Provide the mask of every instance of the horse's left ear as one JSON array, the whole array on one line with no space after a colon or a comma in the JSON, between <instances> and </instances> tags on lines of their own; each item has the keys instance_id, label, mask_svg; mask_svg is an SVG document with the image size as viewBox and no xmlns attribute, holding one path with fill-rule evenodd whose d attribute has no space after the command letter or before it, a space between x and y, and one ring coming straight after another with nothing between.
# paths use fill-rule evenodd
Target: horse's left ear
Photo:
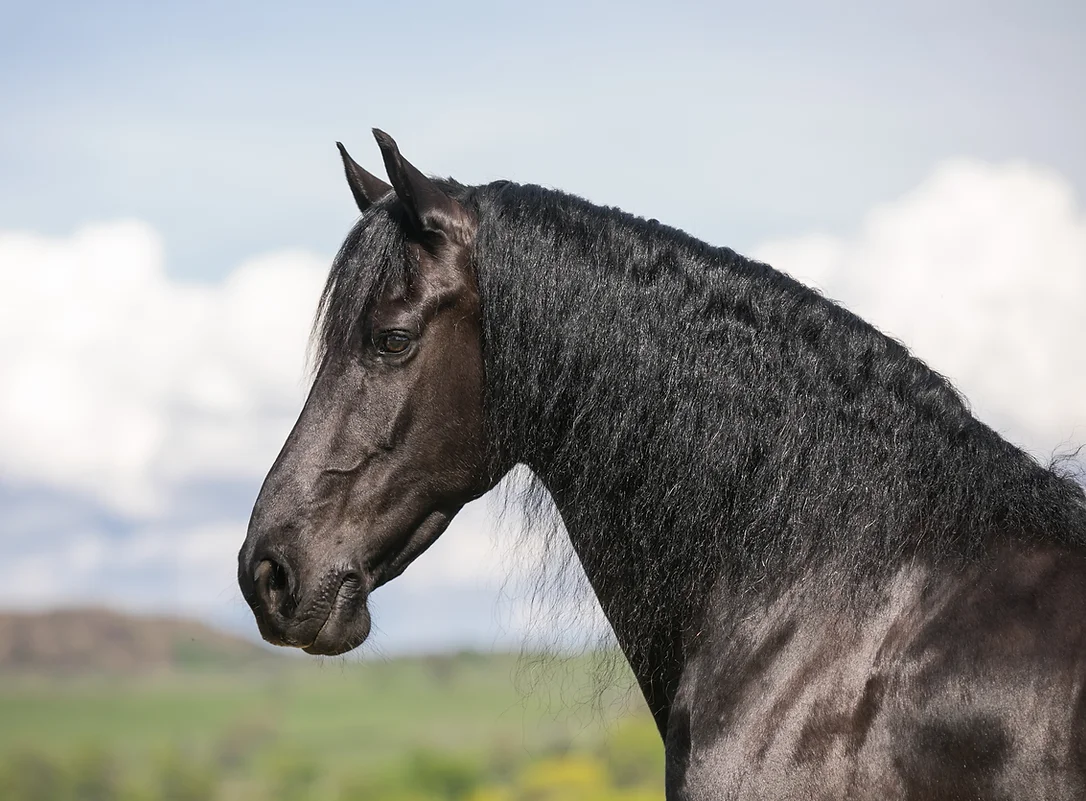
<instances>
[{"instance_id":1,"label":"horse's left ear","mask_svg":"<svg viewBox=\"0 0 1086 801\"><path fill-rule=\"evenodd\" d=\"M381 150L387 172L393 188L406 210L412 223L425 236L439 236L461 245L470 244L475 228L473 217L459 202L449 196L432 180L424 175L401 155L395 142L389 135L378 129L372 130Z\"/></svg>"},{"instance_id":2,"label":"horse's left ear","mask_svg":"<svg viewBox=\"0 0 1086 801\"><path fill-rule=\"evenodd\" d=\"M347 180L360 212L364 212L388 192L392 190L391 186L367 171L354 161L340 142L335 142L341 155Z\"/></svg>"}]
</instances>

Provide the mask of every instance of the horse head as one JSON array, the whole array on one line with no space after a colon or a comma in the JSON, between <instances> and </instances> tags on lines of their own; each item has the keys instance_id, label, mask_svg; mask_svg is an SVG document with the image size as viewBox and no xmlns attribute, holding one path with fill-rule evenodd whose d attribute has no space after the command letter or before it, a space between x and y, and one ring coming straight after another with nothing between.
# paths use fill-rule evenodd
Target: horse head
<instances>
[{"instance_id":1,"label":"horse head","mask_svg":"<svg viewBox=\"0 0 1086 801\"><path fill-rule=\"evenodd\" d=\"M438 182L428 178L406 160L388 134L374 130L392 186L361 168L339 144L348 182L362 215L339 255L322 298L323 335L316 376L304 408L261 488L239 556L239 584L266 640L317 654L342 654L363 642L370 631L367 595L398 575L442 533L461 506L492 488L498 476L492 468L484 422L480 300L472 263L476 217Z\"/></svg>"}]
</instances>

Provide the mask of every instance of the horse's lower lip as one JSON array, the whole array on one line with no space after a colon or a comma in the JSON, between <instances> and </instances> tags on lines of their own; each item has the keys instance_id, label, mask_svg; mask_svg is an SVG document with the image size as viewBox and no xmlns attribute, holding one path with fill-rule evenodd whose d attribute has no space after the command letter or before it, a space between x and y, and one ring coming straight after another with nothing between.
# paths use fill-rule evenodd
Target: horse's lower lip
<instances>
[{"instance_id":1,"label":"horse's lower lip","mask_svg":"<svg viewBox=\"0 0 1086 801\"><path fill-rule=\"evenodd\" d=\"M335 617L340 614L342 610L342 606L358 588L359 584L358 580L349 575L343 578L329 607L327 616L314 636L311 644L303 647L307 648L318 640L330 621Z\"/></svg>"},{"instance_id":2,"label":"horse's lower lip","mask_svg":"<svg viewBox=\"0 0 1086 801\"><path fill-rule=\"evenodd\" d=\"M336 655L350 650L362 643L369 632L369 616L364 600L359 598L359 593L362 588L362 581L353 574L348 574L342 581L330 606L326 617L310 643L300 647L307 653L315 655ZM346 614L353 606L355 614L351 619L345 620Z\"/></svg>"}]
</instances>

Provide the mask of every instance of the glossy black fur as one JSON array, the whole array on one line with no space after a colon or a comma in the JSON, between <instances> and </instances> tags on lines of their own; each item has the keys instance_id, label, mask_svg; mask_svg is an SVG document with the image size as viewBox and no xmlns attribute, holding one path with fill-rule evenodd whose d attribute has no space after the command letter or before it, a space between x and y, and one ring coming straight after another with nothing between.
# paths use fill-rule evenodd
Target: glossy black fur
<instances>
[{"instance_id":1,"label":"glossy black fur","mask_svg":"<svg viewBox=\"0 0 1086 801\"><path fill-rule=\"evenodd\" d=\"M480 211L476 263L482 298L489 417L495 441L533 469L557 501L576 551L636 673L668 744L670 798L1086 798L1081 733L1086 651L1086 504L1079 484L1040 465L975 419L948 382L868 324L771 268L659 225L539 188L504 185L477 190L467 201Z\"/></svg>"},{"instance_id":2,"label":"glossy black fur","mask_svg":"<svg viewBox=\"0 0 1086 801\"><path fill-rule=\"evenodd\" d=\"M469 212L474 226L469 265L478 288L488 471L526 463L557 505L571 542L635 673L666 743L668 799L1086 799L1086 496L1066 471L1044 467L976 420L948 382L869 324L772 268L661 225L551 190L503 182L476 188L441 181L434 185ZM403 256L412 225L391 194L355 228L337 259L324 296L319 337L322 364L348 357L359 329L390 283L410 281L415 262Z\"/></svg>"}]
</instances>

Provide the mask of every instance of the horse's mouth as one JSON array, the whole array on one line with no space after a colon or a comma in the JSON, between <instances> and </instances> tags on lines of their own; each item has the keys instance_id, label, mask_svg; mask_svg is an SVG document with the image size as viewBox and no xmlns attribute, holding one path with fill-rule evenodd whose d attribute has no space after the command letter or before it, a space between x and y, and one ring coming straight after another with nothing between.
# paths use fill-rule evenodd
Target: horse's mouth
<instances>
[{"instance_id":1,"label":"horse's mouth","mask_svg":"<svg viewBox=\"0 0 1086 801\"><path fill-rule=\"evenodd\" d=\"M311 655L339 655L354 649L365 641L371 631L371 620L367 605L369 593L398 575L444 531L456 510L441 509L425 513L409 528L406 537L392 538L388 546L376 552L371 560L353 561L357 567L330 569L308 593L294 584L291 564L281 556L272 553L258 565L253 581L248 583L242 578L243 594L249 586L247 598L256 615L261 633L269 643L298 648ZM296 593L309 599L299 607L295 603Z\"/></svg>"},{"instance_id":2,"label":"horse's mouth","mask_svg":"<svg viewBox=\"0 0 1086 801\"><path fill-rule=\"evenodd\" d=\"M303 651L312 655L337 655L345 653L362 644L370 632L371 620L366 602L369 592L397 576L438 538L448 525L454 514L444 510L428 513L396 551L385 556L379 565L366 573L370 580L364 582L357 573L345 573L328 609L327 616L308 645L301 645Z\"/></svg>"},{"instance_id":3,"label":"horse's mouth","mask_svg":"<svg viewBox=\"0 0 1086 801\"><path fill-rule=\"evenodd\" d=\"M327 615L309 644L301 646L303 651L312 655L338 655L348 652L364 642L370 631L371 621L364 595L361 579L355 573L348 573L342 579L335 595L328 608Z\"/></svg>"}]
</instances>

